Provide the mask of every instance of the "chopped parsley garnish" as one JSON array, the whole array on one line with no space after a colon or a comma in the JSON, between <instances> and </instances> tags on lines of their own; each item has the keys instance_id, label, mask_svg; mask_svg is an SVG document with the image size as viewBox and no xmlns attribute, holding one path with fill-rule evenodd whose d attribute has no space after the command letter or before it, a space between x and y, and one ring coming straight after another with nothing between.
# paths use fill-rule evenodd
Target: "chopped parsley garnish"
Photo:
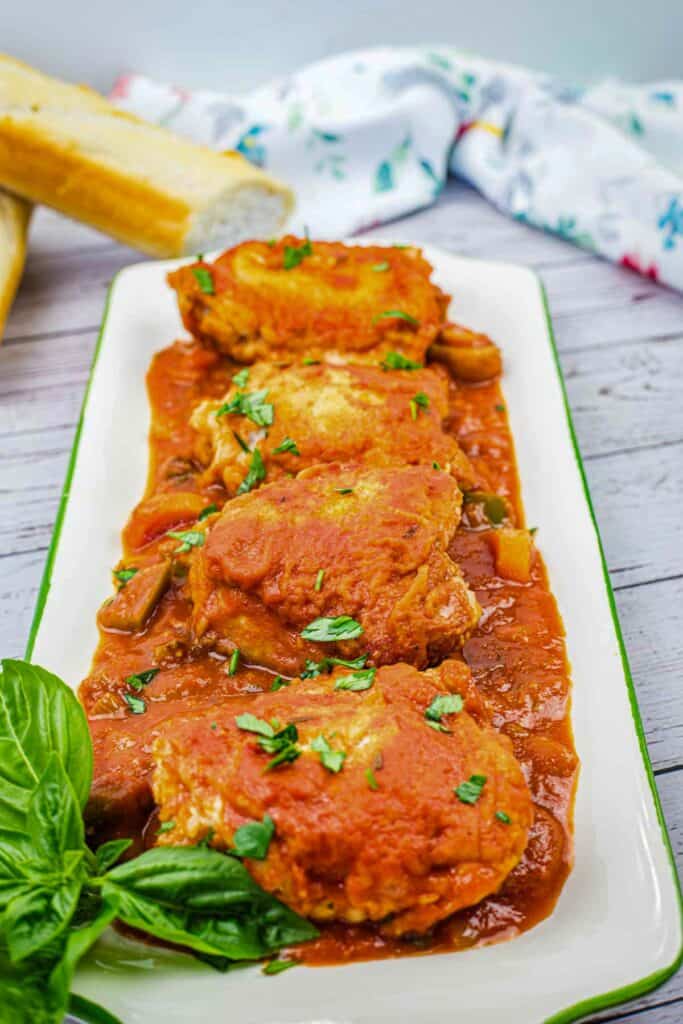
<instances>
[{"instance_id":1,"label":"chopped parsley garnish","mask_svg":"<svg viewBox=\"0 0 683 1024\"><path fill-rule=\"evenodd\" d=\"M276 959L268 962L262 969L262 973L265 975L276 975L288 969L298 965L299 961L291 959Z\"/></svg>"},{"instance_id":2,"label":"chopped parsley garnish","mask_svg":"<svg viewBox=\"0 0 683 1024\"><path fill-rule=\"evenodd\" d=\"M202 293L211 295L215 294L214 282L210 271L204 267L193 267L192 271Z\"/></svg>"},{"instance_id":3,"label":"chopped parsley garnish","mask_svg":"<svg viewBox=\"0 0 683 1024\"><path fill-rule=\"evenodd\" d=\"M367 653L355 659L344 659L332 657L320 659L319 663L306 658L304 670L300 674L301 679L314 678L324 673L329 673L335 665L353 669L363 669L368 657Z\"/></svg>"},{"instance_id":4,"label":"chopped parsley garnish","mask_svg":"<svg viewBox=\"0 0 683 1024\"><path fill-rule=\"evenodd\" d=\"M463 493L463 500L465 504L481 504L486 518L495 526L500 525L507 517L508 513L507 506L503 498L496 494L482 491L468 491Z\"/></svg>"},{"instance_id":5,"label":"chopped parsley garnish","mask_svg":"<svg viewBox=\"0 0 683 1024\"><path fill-rule=\"evenodd\" d=\"M259 736L258 744L266 753L272 753L276 755L267 764L265 770L269 770L282 763L294 761L301 755L301 749L297 746L298 730L293 723L276 732L273 725L247 712L236 717L235 721L239 729L255 733Z\"/></svg>"},{"instance_id":6,"label":"chopped parsley garnish","mask_svg":"<svg viewBox=\"0 0 683 1024\"><path fill-rule=\"evenodd\" d=\"M143 688L147 686L159 672L159 668L152 668L126 677L125 682L133 689L137 692L141 692Z\"/></svg>"},{"instance_id":7,"label":"chopped parsley garnish","mask_svg":"<svg viewBox=\"0 0 683 1024\"><path fill-rule=\"evenodd\" d=\"M376 669L370 668L360 670L344 676L339 677L335 682L334 689L339 690L358 692L369 689L373 684L376 673Z\"/></svg>"},{"instance_id":8,"label":"chopped parsley garnish","mask_svg":"<svg viewBox=\"0 0 683 1024\"><path fill-rule=\"evenodd\" d=\"M425 392L417 392L410 401L410 406L411 416L413 420L417 420L420 409L428 410L429 406L429 398Z\"/></svg>"},{"instance_id":9,"label":"chopped parsley garnish","mask_svg":"<svg viewBox=\"0 0 683 1024\"><path fill-rule=\"evenodd\" d=\"M157 835L166 833L170 831L175 828L175 820L170 820L165 822L161 823L157 831Z\"/></svg>"},{"instance_id":10,"label":"chopped parsley garnish","mask_svg":"<svg viewBox=\"0 0 683 1024\"><path fill-rule=\"evenodd\" d=\"M353 488L347 487L343 488L337 488L335 491L341 495L345 495L353 493Z\"/></svg>"},{"instance_id":11,"label":"chopped parsley garnish","mask_svg":"<svg viewBox=\"0 0 683 1024\"><path fill-rule=\"evenodd\" d=\"M504 404L497 403L494 408L497 412L504 413L506 408Z\"/></svg>"},{"instance_id":12,"label":"chopped parsley garnish","mask_svg":"<svg viewBox=\"0 0 683 1024\"><path fill-rule=\"evenodd\" d=\"M265 467L259 450L255 449L252 453L250 467L245 478L239 486L237 490L237 495L249 492L257 483L265 479L266 475Z\"/></svg>"},{"instance_id":13,"label":"chopped parsley garnish","mask_svg":"<svg viewBox=\"0 0 683 1024\"><path fill-rule=\"evenodd\" d=\"M124 693L124 699L130 708L133 714L143 714L146 710L146 704L144 700L130 693Z\"/></svg>"},{"instance_id":14,"label":"chopped parsley garnish","mask_svg":"<svg viewBox=\"0 0 683 1024\"><path fill-rule=\"evenodd\" d=\"M511 819L509 815L505 812L500 810L495 812L495 818L505 825L509 825L511 823Z\"/></svg>"},{"instance_id":15,"label":"chopped parsley garnish","mask_svg":"<svg viewBox=\"0 0 683 1024\"><path fill-rule=\"evenodd\" d=\"M321 360L310 357L305 357L302 361L302 365L306 366L315 365L320 365Z\"/></svg>"},{"instance_id":16,"label":"chopped parsley garnish","mask_svg":"<svg viewBox=\"0 0 683 1024\"><path fill-rule=\"evenodd\" d=\"M290 681L285 679L282 676L278 675L274 679L270 689L271 692L275 692L285 687L290 685Z\"/></svg>"},{"instance_id":17,"label":"chopped parsley garnish","mask_svg":"<svg viewBox=\"0 0 683 1024\"><path fill-rule=\"evenodd\" d=\"M115 571L112 573L119 584L119 589L123 589L128 581L134 577L139 570L135 567L130 567Z\"/></svg>"},{"instance_id":18,"label":"chopped parsley garnish","mask_svg":"<svg viewBox=\"0 0 683 1024\"><path fill-rule=\"evenodd\" d=\"M201 510L197 518L198 522L202 522L211 515L219 511L217 504L212 503L207 506Z\"/></svg>"},{"instance_id":19,"label":"chopped parsley garnish","mask_svg":"<svg viewBox=\"0 0 683 1024\"><path fill-rule=\"evenodd\" d=\"M395 351L388 351L380 364L384 370L414 370L422 368L423 364L412 360Z\"/></svg>"},{"instance_id":20,"label":"chopped parsley garnish","mask_svg":"<svg viewBox=\"0 0 683 1024\"><path fill-rule=\"evenodd\" d=\"M440 465L437 461L433 461L432 464L432 468L438 471L442 470Z\"/></svg>"},{"instance_id":21,"label":"chopped parsley garnish","mask_svg":"<svg viewBox=\"0 0 683 1024\"><path fill-rule=\"evenodd\" d=\"M334 642L355 639L362 635L364 631L360 623L348 615L343 615L335 617L319 617L307 625L301 632L302 638L316 642Z\"/></svg>"},{"instance_id":22,"label":"chopped parsley garnish","mask_svg":"<svg viewBox=\"0 0 683 1024\"><path fill-rule=\"evenodd\" d=\"M407 313L401 310L387 310L378 314L373 317L373 324L383 319L398 319L403 320L415 327L419 326L419 320Z\"/></svg>"},{"instance_id":23,"label":"chopped parsley garnish","mask_svg":"<svg viewBox=\"0 0 683 1024\"><path fill-rule=\"evenodd\" d=\"M318 593L322 588L323 582L325 574L325 569L319 569L317 573L314 585L314 590Z\"/></svg>"},{"instance_id":24,"label":"chopped parsley garnish","mask_svg":"<svg viewBox=\"0 0 683 1024\"><path fill-rule=\"evenodd\" d=\"M295 441L288 437L286 437L277 447L273 449L272 454L277 454L290 452L296 456L300 456L300 452Z\"/></svg>"},{"instance_id":25,"label":"chopped parsley garnish","mask_svg":"<svg viewBox=\"0 0 683 1024\"><path fill-rule=\"evenodd\" d=\"M439 694L434 698L429 706L424 713L427 724L439 731L448 732L449 730L440 722L443 715L460 713L462 711L464 704L462 697L458 694Z\"/></svg>"},{"instance_id":26,"label":"chopped parsley garnish","mask_svg":"<svg viewBox=\"0 0 683 1024\"><path fill-rule=\"evenodd\" d=\"M482 791L487 780L487 777L482 775L472 775L469 780L460 784L454 791L459 800L464 803L472 805L476 803L481 795Z\"/></svg>"},{"instance_id":27,"label":"chopped parsley garnish","mask_svg":"<svg viewBox=\"0 0 683 1024\"><path fill-rule=\"evenodd\" d=\"M239 433L233 430L232 432L235 439L242 450L246 453L251 453L251 450L248 445L240 435Z\"/></svg>"},{"instance_id":28,"label":"chopped parsley garnish","mask_svg":"<svg viewBox=\"0 0 683 1024\"><path fill-rule=\"evenodd\" d=\"M317 752L323 766L332 773L338 773L342 768L347 755L345 752L333 749L323 735L320 734L311 741L311 748Z\"/></svg>"},{"instance_id":29,"label":"chopped parsley garnish","mask_svg":"<svg viewBox=\"0 0 683 1024\"><path fill-rule=\"evenodd\" d=\"M390 269L390 265L388 261L382 261L382 262L375 264L371 266L371 270L375 272L384 272Z\"/></svg>"},{"instance_id":30,"label":"chopped parsley garnish","mask_svg":"<svg viewBox=\"0 0 683 1024\"><path fill-rule=\"evenodd\" d=\"M240 657L240 651L237 647L232 653L230 659L228 669L228 675L233 677L236 673L239 665Z\"/></svg>"},{"instance_id":31,"label":"chopped parsley garnish","mask_svg":"<svg viewBox=\"0 0 683 1024\"><path fill-rule=\"evenodd\" d=\"M272 404L265 401L268 394L268 388L253 392L245 392L239 391L227 402L222 404L215 413L216 418L233 414L245 416L257 425L264 427L272 425L274 416Z\"/></svg>"},{"instance_id":32,"label":"chopped parsley garnish","mask_svg":"<svg viewBox=\"0 0 683 1024\"><path fill-rule=\"evenodd\" d=\"M234 847L230 852L238 857L256 860L265 860L270 843L275 831L275 826L271 817L265 813L262 822L254 821L239 827L234 834Z\"/></svg>"},{"instance_id":33,"label":"chopped parsley garnish","mask_svg":"<svg viewBox=\"0 0 683 1024\"><path fill-rule=\"evenodd\" d=\"M531 536L534 537L538 530L538 527L530 527L528 531Z\"/></svg>"},{"instance_id":34,"label":"chopped parsley garnish","mask_svg":"<svg viewBox=\"0 0 683 1024\"><path fill-rule=\"evenodd\" d=\"M369 788L374 791L377 791L379 787L377 780L374 773L372 769L366 769L365 773L365 777L368 783Z\"/></svg>"},{"instance_id":35,"label":"chopped parsley garnish","mask_svg":"<svg viewBox=\"0 0 683 1024\"><path fill-rule=\"evenodd\" d=\"M293 269L301 264L304 259L313 254L313 248L310 239L306 238L305 242L300 246L297 247L285 245L283 259L283 266L285 270Z\"/></svg>"},{"instance_id":36,"label":"chopped parsley garnish","mask_svg":"<svg viewBox=\"0 0 683 1024\"><path fill-rule=\"evenodd\" d=\"M235 374L231 379L232 381L237 387L242 388L247 384L250 372L248 367L244 367Z\"/></svg>"},{"instance_id":37,"label":"chopped parsley garnish","mask_svg":"<svg viewBox=\"0 0 683 1024\"><path fill-rule=\"evenodd\" d=\"M191 548L204 546L205 541L205 537L204 533L199 531L190 530L188 531L167 531L167 535L173 538L181 541L181 545L173 551L175 554L188 552Z\"/></svg>"}]
</instances>

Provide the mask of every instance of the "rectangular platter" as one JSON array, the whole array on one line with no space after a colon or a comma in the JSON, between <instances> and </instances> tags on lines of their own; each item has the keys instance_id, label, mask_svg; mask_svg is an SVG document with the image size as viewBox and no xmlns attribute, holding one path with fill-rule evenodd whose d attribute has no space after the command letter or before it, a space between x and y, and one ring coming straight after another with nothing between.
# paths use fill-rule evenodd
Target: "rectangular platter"
<instances>
[{"instance_id":1,"label":"rectangular platter","mask_svg":"<svg viewBox=\"0 0 683 1024\"><path fill-rule=\"evenodd\" d=\"M196 1019L254 1024L460 1024L561 1024L646 992L669 976L680 964L682 941L680 891L653 778L598 534L568 410L542 286L532 271L514 265L463 259L426 245L422 251L435 268L434 281L454 297L452 314L457 321L491 336L502 347L505 369L502 381L515 445L527 521L539 526L538 540L565 626L573 679L573 726L582 768L575 806L575 866L549 919L512 941L462 952L291 971L269 980L255 967L221 975L187 957L133 942L109 931L78 969L74 989L128 1024L185 1024ZM164 277L179 261L138 264L119 272L110 292L26 655L75 686L87 674L98 637L94 613L111 588L111 568L120 558L120 528L144 490L147 475L149 414L144 377L153 354L183 333L173 295ZM93 1024L105 1018L83 1014Z\"/></svg>"}]
</instances>

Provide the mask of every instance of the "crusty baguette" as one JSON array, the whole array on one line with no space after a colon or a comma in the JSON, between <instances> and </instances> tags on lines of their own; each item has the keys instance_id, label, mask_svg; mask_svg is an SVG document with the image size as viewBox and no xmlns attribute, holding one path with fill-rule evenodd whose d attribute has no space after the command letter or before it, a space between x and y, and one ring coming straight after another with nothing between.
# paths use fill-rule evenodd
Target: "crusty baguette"
<instances>
[{"instance_id":1,"label":"crusty baguette","mask_svg":"<svg viewBox=\"0 0 683 1024\"><path fill-rule=\"evenodd\" d=\"M180 138L117 109L92 90L53 79L12 58L0 55L0 185L30 200L44 204L95 227L117 239L150 254L168 257L231 244L250 237L265 237L278 231L294 202L290 190L239 156L223 155Z\"/></svg>"},{"instance_id":2,"label":"crusty baguette","mask_svg":"<svg viewBox=\"0 0 683 1024\"><path fill-rule=\"evenodd\" d=\"M0 341L2 338L5 322L20 280L25 260L27 232L32 208L30 203L0 190Z\"/></svg>"}]
</instances>

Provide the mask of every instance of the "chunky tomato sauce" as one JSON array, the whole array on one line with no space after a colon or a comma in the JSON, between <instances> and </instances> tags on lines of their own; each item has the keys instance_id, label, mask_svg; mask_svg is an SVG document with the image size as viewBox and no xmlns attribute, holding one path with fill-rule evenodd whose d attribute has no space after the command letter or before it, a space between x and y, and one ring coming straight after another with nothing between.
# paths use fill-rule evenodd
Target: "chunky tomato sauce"
<instances>
[{"instance_id":1,"label":"chunky tomato sauce","mask_svg":"<svg viewBox=\"0 0 683 1024\"><path fill-rule=\"evenodd\" d=\"M430 935L414 941L385 939L370 926L323 925L320 938L296 952L306 963L335 963L409 953L460 949L509 938L533 926L552 911L572 863L572 806L578 768L570 724L570 679L561 621L539 552L532 546L531 580L523 584L498 576L491 541L492 527L477 505L468 506L450 549L483 608L482 618L464 648L464 656L492 712L493 724L510 738L529 783L535 806L535 821L525 855L499 893L445 921ZM254 666L243 666L233 675L228 674L226 659L206 651L198 652L187 643L190 608L185 578L175 575L146 628L136 634L101 628L101 641L89 676L79 691L89 717L95 750L95 780L87 823L93 840L135 834L138 849L153 839L157 823L149 782L152 744L159 724L192 708L219 704L234 695L269 689L274 676ZM177 504L160 514L148 500L135 511L124 532L124 562L142 570L175 544L165 531L189 529L202 505L222 505L228 496L219 484L202 488L194 453L194 432L187 422L192 407L201 398L222 396L236 368L224 357L198 343L177 342L155 356L147 378L152 414L150 471L145 499L161 493L177 494ZM491 491L506 497L513 525L525 526L515 459L501 388L497 382L474 384L452 383L449 427ZM125 698L127 677L154 668L159 669L144 690L145 713L133 715Z\"/></svg>"}]
</instances>

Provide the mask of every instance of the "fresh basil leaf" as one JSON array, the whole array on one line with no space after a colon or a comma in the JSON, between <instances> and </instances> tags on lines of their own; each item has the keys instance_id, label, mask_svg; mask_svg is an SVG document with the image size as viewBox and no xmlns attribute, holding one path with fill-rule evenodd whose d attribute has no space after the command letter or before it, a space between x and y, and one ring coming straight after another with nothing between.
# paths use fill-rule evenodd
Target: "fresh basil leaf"
<instances>
[{"instance_id":1,"label":"fresh basil leaf","mask_svg":"<svg viewBox=\"0 0 683 1024\"><path fill-rule=\"evenodd\" d=\"M297 445L296 441L289 437L286 437L277 447L272 450L272 454L278 454L290 452L296 456L300 456L300 452Z\"/></svg>"},{"instance_id":2,"label":"fresh basil leaf","mask_svg":"<svg viewBox=\"0 0 683 1024\"><path fill-rule=\"evenodd\" d=\"M69 993L75 968L80 960L109 925L116 919L118 912L118 901L111 898L103 900L98 898L93 905L95 909L76 923L72 923L61 957L51 971L47 988L50 1001L58 1002L61 992ZM117 1024L115 1018L103 1013L95 1019L105 1024L105 1020ZM62 1021L62 1016L55 1018L54 1024ZM74 1008L70 1003L70 1010Z\"/></svg>"},{"instance_id":3,"label":"fresh basil leaf","mask_svg":"<svg viewBox=\"0 0 683 1024\"><path fill-rule=\"evenodd\" d=\"M132 713L136 715L145 714L147 707L146 702L141 698L129 693L124 693L123 696L125 701L128 705Z\"/></svg>"},{"instance_id":4,"label":"fresh basil leaf","mask_svg":"<svg viewBox=\"0 0 683 1024\"><path fill-rule=\"evenodd\" d=\"M103 874L111 867L116 864L122 855L132 844L132 839L115 839L104 843L99 846L95 854L96 862L96 870L98 874Z\"/></svg>"},{"instance_id":5,"label":"fresh basil leaf","mask_svg":"<svg viewBox=\"0 0 683 1024\"><path fill-rule=\"evenodd\" d=\"M275 731L271 725L267 721L260 719L251 713L247 712L236 716L235 722L239 729L255 733L265 737L272 737Z\"/></svg>"},{"instance_id":6,"label":"fresh basil leaf","mask_svg":"<svg viewBox=\"0 0 683 1024\"><path fill-rule=\"evenodd\" d=\"M11 961L17 963L35 954L64 933L76 909L81 889L81 879L72 880L55 885L28 886L8 904L0 921L0 925L8 950Z\"/></svg>"},{"instance_id":7,"label":"fresh basil leaf","mask_svg":"<svg viewBox=\"0 0 683 1024\"><path fill-rule=\"evenodd\" d=\"M466 491L463 495L463 502L466 504L481 504L483 508L484 513L493 526L500 526L508 516L508 511L506 502L502 497L494 493L479 491Z\"/></svg>"},{"instance_id":8,"label":"fresh basil leaf","mask_svg":"<svg viewBox=\"0 0 683 1024\"><path fill-rule=\"evenodd\" d=\"M430 704L424 712L424 717L431 723L440 723L443 715L452 714L456 714L462 711L464 704L463 700L460 694L440 694L435 696Z\"/></svg>"},{"instance_id":9,"label":"fresh basil leaf","mask_svg":"<svg viewBox=\"0 0 683 1024\"><path fill-rule=\"evenodd\" d=\"M417 420L420 409L424 409L426 412L429 408L429 398L427 394L423 392L417 392L409 402L412 420Z\"/></svg>"},{"instance_id":10,"label":"fresh basil leaf","mask_svg":"<svg viewBox=\"0 0 683 1024\"><path fill-rule=\"evenodd\" d=\"M373 684L376 673L376 669L370 668L351 673L351 674L339 677L335 682L334 689L357 692L369 689Z\"/></svg>"},{"instance_id":11,"label":"fresh basil leaf","mask_svg":"<svg viewBox=\"0 0 683 1024\"><path fill-rule=\"evenodd\" d=\"M9 828L21 831L31 795L46 767L50 755L54 750L61 758L67 775L72 783L80 808L84 806L89 793L92 775L92 749L85 714L74 693L58 678L45 670L26 662L4 659L0 682L0 828Z\"/></svg>"},{"instance_id":12,"label":"fresh basil leaf","mask_svg":"<svg viewBox=\"0 0 683 1024\"><path fill-rule=\"evenodd\" d=\"M118 570L113 572L113 575L120 585L118 589L123 589L128 581L134 577L139 570L135 567L131 567Z\"/></svg>"},{"instance_id":13,"label":"fresh basil leaf","mask_svg":"<svg viewBox=\"0 0 683 1024\"><path fill-rule=\"evenodd\" d=\"M280 959L276 960L272 960L262 968L262 973L265 975L276 975L286 970L299 964L299 960L287 959Z\"/></svg>"},{"instance_id":14,"label":"fresh basil leaf","mask_svg":"<svg viewBox=\"0 0 683 1024\"><path fill-rule=\"evenodd\" d=\"M180 546L173 551L177 554L185 553L193 547L200 547L204 545L205 541L205 534L200 531L191 530L187 531L167 531L167 535L182 542Z\"/></svg>"},{"instance_id":15,"label":"fresh basil leaf","mask_svg":"<svg viewBox=\"0 0 683 1024\"><path fill-rule=\"evenodd\" d=\"M32 846L33 858L49 870L66 872L65 856L69 853L76 853L83 857L85 849L83 820L72 785L56 752L51 752L44 772L31 798L26 819L27 834Z\"/></svg>"},{"instance_id":16,"label":"fresh basil leaf","mask_svg":"<svg viewBox=\"0 0 683 1024\"><path fill-rule=\"evenodd\" d=\"M317 935L316 929L257 885L239 860L212 850L193 847L160 847L145 852L139 857L113 869L102 881L102 896L119 898L118 916L124 922L165 940L187 946L202 953L238 959L257 959L286 945L311 939Z\"/></svg>"},{"instance_id":17,"label":"fresh basil leaf","mask_svg":"<svg viewBox=\"0 0 683 1024\"><path fill-rule=\"evenodd\" d=\"M301 631L301 636L305 639L317 642L333 642L354 639L362 635L364 631L362 625L348 615L342 615L334 618L328 617L321 617L314 620Z\"/></svg>"},{"instance_id":18,"label":"fresh basil leaf","mask_svg":"<svg viewBox=\"0 0 683 1024\"><path fill-rule=\"evenodd\" d=\"M285 270L290 270L300 265L304 258L313 255L313 248L310 239L306 238L306 240L301 246L296 247L285 245L283 257L283 266Z\"/></svg>"},{"instance_id":19,"label":"fresh basil leaf","mask_svg":"<svg viewBox=\"0 0 683 1024\"><path fill-rule=\"evenodd\" d=\"M242 388L247 384L250 372L249 367L244 367L232 376L231 380L237 387Z\"/></svg>"},{"instance_id":20,"label":"fresh basil leaf","mask_svg":"<svg viewBox=\"0 0 683 1024\"><path fill-rule=\"evenodd\" d=\"M270 843L275 831L275 826L271 817L265 813L262 822L254 821L240 827L235 831L233 840L234 854L242 858L247 858L257 860L262 860L266 858Z\"/></svg>"},{"instance_id":21,"label":"fresh basil leaf","mask_svg":"<svg viewBox=\"0 0 683 1024\"><path fill-rule=\"evenodd\" d=\"M477 803L488 777L481 775L472 775L470 779L460 784L454 791L459 800L464 803L473 805Z\"/></svg>"},{"instance_id":22,"label":"fresh basil leaf","mask_svg":"<svg viewBox=\"0 0 683 1024\"><path fill-rule=\"evenodd\" d=\"M214 503L207 506L201 510L197 518L197 522L202 522L211 515L219 511L218 506Z\"/></svg>"},{"instance_id":23,"label":"fresh basil leaf","mask_svg":"<svg viewBox=\"0 0 683 1024\"><path fill-rule=\"evenodd\" d=\"M52 974L61 959L62 945L58 944L47 954L29 958L16 964L12 963L6 950L0 941L0 1024L61 1024L68 1006L70 977L67 983L62 976L52 983Z\"/></svg>"},{"instance_id":24,"label":"fresh basil leaf","mask_svg":"<svg viewBox=\"0 0 683 1024\"><path fill-rule=\"evenodd\" d=\"M247 393L239 391L228 401L220 406L215 413L216 418L232 414L245 416L257 425L263 427L272 426L274 415L274 409L272 404L265 401L268 395L268 388L257 391Z\"/></svg>"}]
</instances>

